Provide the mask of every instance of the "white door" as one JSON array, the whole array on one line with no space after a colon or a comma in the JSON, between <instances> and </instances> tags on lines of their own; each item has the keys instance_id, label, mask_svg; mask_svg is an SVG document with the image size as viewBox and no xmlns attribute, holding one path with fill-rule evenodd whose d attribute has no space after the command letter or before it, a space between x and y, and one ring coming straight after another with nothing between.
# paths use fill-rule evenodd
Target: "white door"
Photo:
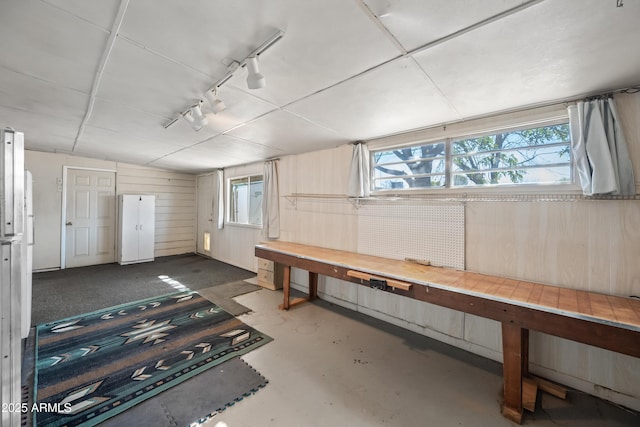
<instances>
[{"instance_id":1,"label":"white door","mask_svg":"<svg viewBox=\"0 0 640 427\"><path fill-rule=\"evenodd\" d=\"M213 174L203 175L197 177L197 241L196 252L202 254L211 256L211 238L214 226L214 213L215 185L214 187L215 177L214 173Z\"/></svg>"},{"instance_id":2,"label":"white door","mask_svg":"<svg viewBox=\"0 0 640 427\"><path fill-rule=\"evenodd\" d=\"M140 260L153 260L155 249L155 196L151 195L144 195L139 197L139 224L138 228L139 240L138 256Z\"/></svg>"},{"instance_id":3,"label":"white door","mask_svg":"<svg viewBox=\"0 0 640 427\"><path fill-rule=\"evenodd\" d=\"M75 169L68 169L66 194L65 257L65 267L75 267L99 264L115 262L116 201L115 190L115 172Z\"/></svg>"},{"instance_id":4,"label":"white door","mask_svg":"<svg viewBox=\"0 0 640 427\"><path fill-rule=\"evenodd\" d=\"M120 224L120 249L119 260L120 264L134 262L139 259L139 238L138 234L139 218L139 196L131 195L122 195L120 199L120 214L119 218Z\"/></svg>"}]
</instances>

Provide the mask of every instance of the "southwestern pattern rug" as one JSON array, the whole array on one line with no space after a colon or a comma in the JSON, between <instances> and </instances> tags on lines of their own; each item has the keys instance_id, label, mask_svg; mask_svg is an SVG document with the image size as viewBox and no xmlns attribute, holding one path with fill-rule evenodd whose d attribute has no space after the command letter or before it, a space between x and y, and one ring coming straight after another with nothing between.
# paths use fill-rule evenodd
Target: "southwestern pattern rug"
<instances>
[{"instance_id":1,"label":"southwestern pattern rug","mask_svg":"<svg viewBox=\"0 0 640 427\"><path fill-rule=\"evenodd\" d=\"M92 426L120 413L202 372L230 359L244 354L268 342L272 339L245 324L195 292L189 291L139 301L37 326L35 400L38 410L34 412L34 426Z\"/></svg>"}]
</instances>

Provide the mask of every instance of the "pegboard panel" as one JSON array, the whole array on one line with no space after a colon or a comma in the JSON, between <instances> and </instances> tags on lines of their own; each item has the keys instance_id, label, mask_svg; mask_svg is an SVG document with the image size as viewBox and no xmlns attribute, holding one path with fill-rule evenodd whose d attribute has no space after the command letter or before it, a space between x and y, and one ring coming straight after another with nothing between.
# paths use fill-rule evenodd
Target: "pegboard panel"
<instances>
[{"instance_id":1,"label":"pegboard panel","mask_svg":"<svg viewBox=\"0 0 640 427\"><path fill-rule=\"evenodd\" d=\"M358 209L358 252L361 253L395 259L403 259L407 257L430 261L433 265L464 269L464 204L440 202L426 204L406 203L388 204L365 204Z\"/></svg>"}]
</instances>

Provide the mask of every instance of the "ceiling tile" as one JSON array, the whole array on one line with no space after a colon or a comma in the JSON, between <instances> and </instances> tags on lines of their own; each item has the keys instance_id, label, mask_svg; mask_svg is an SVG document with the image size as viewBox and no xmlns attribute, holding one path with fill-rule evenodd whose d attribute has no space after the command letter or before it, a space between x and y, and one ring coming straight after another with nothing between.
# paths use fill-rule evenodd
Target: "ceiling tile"
<instances>
[{"instance_id":1,"label":"ceiling tile","mask_svg":"<svg viewBox=\"0 0 640 427\"><path fill-rule=\"evenodd\" d=\"M0 128L10 127L25 134L25 149L51 152L55 151L60 152L71 152L80 122L80 120L68 120L57 117L34 112L25 115L23 111L4 106L0 106Z\"/></svg>"},{"instance_id":2,"label":"ceiling tile","mask_svg":"<svg viewBox=\"0 0 640 427\"><path fill-rule=\"evenodd\" d=\"M108 34L94 25L79 19L51 5L35 0L3 2L0 17L0 40L2 40L2 54L0 58L0 67L27 75L42 80L89 93L91 89L96 69L105 46Z\"/></svg>"},{"instance_id":3,"label":"ceiling tile","mask_svg":"<svg viewBox=\"0 0 640 427\"><path fill-rule=\"evenodd\" d=\"M437 1L411 0L362 0L379 19L382 23L405 48L409 51L461 30L481 21L524 3L524 1L502 0L441 0Z\"/></svg>"},{"instance_id":4,"label":"ceiling tile","mask_svg":"<svg viewBox=\"0 0 640 427\"><path fill-rule=\"evenodd\" d=\"M119 8L121 0L41 0L67 12L79 18L94 24L106 30L110 31Z\"/></svg>"},{"instance_id":5,"label":"ceiling tile","mask_svg":"<svg viewBox=\"0 0 640 427\"><path fill-rule=\"evenodd\" d=\"M203 109L209 121L208 127L220 133L224 132L232 128L256 118L276 109L277 107L250 94L230 86L224 86L219 89L218 96L225 103L226 109L216 114L213 113L208 109L209 105L206 101Z\"/></svg>"},{"instance_id":6,"label":"ceiling tile","mask_svg":"<svg viewBox=\"0 0 640 427\"><path fill-rule=\"evenodd\" d=\"M406 58L395 61L334 87L286 107L287 110L305 117L313 122L334 130L350 140L367 139L459 119L459 115L449 105L412 59Z\"/></svg>"},{"instance_id":7,"label":"ceiling tile","mask_svg":"<svg viewBox=\"0 0 640 427\"><path fill-rule=\"evenodd\" d=\"M101 100L97 100L87 126L100 129L109 132L115 137L125 140L130 139L162 142L176 149L195 144L211 137L219 133L210 126L205 126L199 132L194 131L186 121L179 120L165 130L164 126L168 119ZM82 138L82 142L91 142L86 135Z\"/></svg>"},{"instance_id":8,"label":"ceiling tile","mask_svg":"<svg viewBox=\"0 0 640 427\"><path fill-rule=\"evenodd\" d=\"M288 112L279 110L261 117L247 124L231 130L228 134L252 142L276 148L288 153L297 153L329 148L348 143L349 140L328 129L319 126Z\"/></svg>"},{"instance_id":9,"label":"ceiling tile","mask_svg":"<svg viewBox=\"0 0 640 427\"><path fill-rule=\"evenodd\" d=\"M261 1L251 0L218 1L198 0L165 2L159 8L156 0L137 0L129 5L120 33L124 37L148 49L211 77L211 83L225 75L228 69L223 63L224 58L241 60L278 29L286 26L287 15L286 1L280 0Z\"/></svg>"},{"instance_id":10,"label":"ceiling tile","mask_svg":"<svg viewBox=\"0 0 640 427\"><path fill-rule=\"evenodd\" d=\"M121 161L136 164L145 164L164 156L181 148L176 146L175 143L166 141L137 138L131 136L123 137L120 133L107 129L87 126L73 154L108 160Z\"/></svg>"},{"instance_id":11,"label":"ceiling tile","mask_svg":"<svg viewBox=\"0 0 640 427\"><path fill-rule=\"evenodd\" d=\"M267 80L266 87L252 91L256 95L277 105L282 106L338 83L398 56L401 53L387 37L369 18L354 1L333 0L317 2L303 2L295 0L282 1L282 12L286 22L284 38L260 56L260 70ZM246 73L244 69L229 83L246 91Z\"/></svg>"},{"instance_id":12,"label":"ceiling tile","mask_svg":"<svg viewBox=\"0 0 640 427\"><path fill-rule=\"evenodd\" d=\"M220 135L201 143L166 156L151 163L152 166L176 169L184 168L193 170L195 168L196 172L200 173L212 170L261 160L282 154L281 150L275 148L253 143L227 135Z\"/></svg>"},{"instance_id":13,"label":"ceiling tile","mask_svg":"<svg viewBox=\"0 0 640 427\"><path fill-rule=\"evenodd\" d=\"M210 80L207 76L172 61L119 38L116 42L102 78L101 84L97 93L97 97L138 110L169 118L176 117L179 112L183 111L201 99L203 91L208 88Z\"/></svg>"},{"instance_id":14,"label":"ceiling tile","mask_svg":"<svg viewBox=\"0 0 640 427\"><path fill-rule=\"evenodd\" d=\"M79 91L38 79L33 78L21 73L8 70L3 70L0 74L0 104L30 114L36 113L67 120L80 122L84 116L88 101L89 95ZM38 125L36 121L31 125Z\"/></svg>"},{"instance_id":15,"label":"ceiling tile","mask_svg":"<svg viewBox=\"0 0 640 427\"><path fill-rule=\"evenodd\" d=\"M630 53L637 51L640 41L637 18L640 14L640 2L626 2L623 8L615 8L615 2L581 1L578 8L574 2L558 1L546 1L518 13L417 54L415 58L456 108L463 116L470 117L512 108L564 99L585 94L614 89L639 83L640 55Z\"/></svg>"}]
</instances>

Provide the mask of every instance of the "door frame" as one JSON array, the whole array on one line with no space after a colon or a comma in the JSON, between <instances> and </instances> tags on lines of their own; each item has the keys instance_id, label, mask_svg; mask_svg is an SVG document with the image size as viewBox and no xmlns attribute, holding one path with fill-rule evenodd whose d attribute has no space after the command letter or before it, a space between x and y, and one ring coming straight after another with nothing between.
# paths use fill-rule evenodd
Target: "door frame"
<instances>
[{"instance_id":1,"label":"door frame","mask_svg":"<svg viewBox=\"0 0 640 427\"><path fill-rule=\"evenodd\" d=\"M63 166L62 185L62 202L61 211L60 258L60 268L61 270L66 268L66 225L67 195L68 173L69 169L78 170L82 170L114 173L114 177L116 178L115 187L115 192L114 196L117 200L117 170L113 169L96 168L77 166ZM116 226L114 229L113 241L115 241L117 231L118 221L116 211Z\"/></svg>"},{"instance_id":2,"label":"door frame","mask_svg":"<svg viewBox=\"0 0 640 427\"><path fill-rule=\"evenodd\" d=\"M216 185L216 172L210 172L197 175L196 178L196 225L195 229L196 239L196 248L195 252L200 255L213 258L213 247L207 252L203 251L199 251L199 243L204 234L204 230L210 232L211 245L212 245L214 236L214 216L215 214L214 203L217 207L217 202L215 197ZM202 204L203 200L201 198L199 193L200 187L200 179L205 179L203 178L211 179L212 188L211 189L211 203ZM210 210L207 221L209 225L209 230L200 229L200 223L203 218L201 217L200 206L208 206Z\"/></svg>"}]
</instances>

